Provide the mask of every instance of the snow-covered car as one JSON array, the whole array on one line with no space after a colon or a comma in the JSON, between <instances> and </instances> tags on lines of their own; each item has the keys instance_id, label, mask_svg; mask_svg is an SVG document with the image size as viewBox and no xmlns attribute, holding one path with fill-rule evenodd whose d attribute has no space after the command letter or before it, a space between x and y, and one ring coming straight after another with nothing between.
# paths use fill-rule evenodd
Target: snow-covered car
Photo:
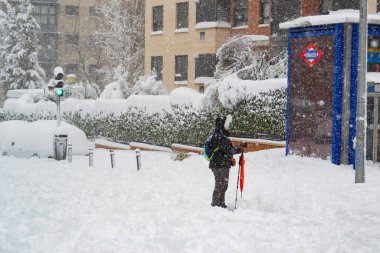
<instances>
[{"instance_id":1,"label":"snow-covered car","mask_svg":"<svg viewBox=\"0 0 380 253\"><path fill-rule=\"evenodd\" d=\"M57 131L61 132L64 131L68 136L68 143L72 144L73 155L84 155L88 154L88 150L89 144L86 136L84 132L78 128L65 122L61 122L61 126L58 130L56 121L50 120L30 122L16 120L12 121L0 122L0 155L12 155L18 157L37 157L46 158L54 156L53 141L54 143L54 136Z\"/></svg>"}]
</instances>

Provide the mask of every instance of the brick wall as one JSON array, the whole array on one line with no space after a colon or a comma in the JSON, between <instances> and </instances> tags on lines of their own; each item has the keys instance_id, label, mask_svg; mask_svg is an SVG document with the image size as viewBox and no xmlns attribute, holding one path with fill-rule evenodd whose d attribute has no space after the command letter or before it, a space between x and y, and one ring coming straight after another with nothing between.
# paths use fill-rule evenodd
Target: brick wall
<instances>
[{"instance_id":1,"label":"brick wall","mask_svg":"<svg viewBox=\"0 0 380 253\"><path fill-rule=\"evenodd\" d=\"M280 0L271 0L271 14L272 18L271 27L271 54L276 55L282 51L287 50L287 30L279 30L279 24L299 17L300 16L301 6L300 0L290 0L286 1Z\"/></svg>"},{"instance_id":2,"label":"brick wall","mask_svg":"<svg viewBox=\"0 0 380 253\"><path fill-rule=\"evenodd\" d=\"M301 16L308 16L319 15L320 11L320 0L301 0Z\"/></svg>"}]
</instances>

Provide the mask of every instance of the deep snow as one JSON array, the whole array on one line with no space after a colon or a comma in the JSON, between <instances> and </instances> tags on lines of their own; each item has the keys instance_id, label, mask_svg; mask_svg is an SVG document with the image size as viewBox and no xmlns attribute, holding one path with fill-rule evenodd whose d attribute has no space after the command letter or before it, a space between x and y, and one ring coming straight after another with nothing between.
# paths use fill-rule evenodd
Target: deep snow
<instances>
[{"instance_id":1,"label":"deep snow","mask_svg":"<svg viewBox=\"0 0 380 253\"><path fill-rule=\"evenodd\" d=\"M110 168L109 152L105 150L95 150L94 167L88 167L88 157L74 156L72 165L64 161L57 162L51 159L0 157L0 252L202 252L346 252L380 252L380 170L378 164L367 163L366 184L354 184L354 172L350 166L336 166L327 161L294 156L284 157L284 149L250 153L246 157L246 181L243 199L238 201L238 209L234 212L210 206L213 183L213 176L202 156L193 155L181 162L171 160L171 153L155 152L142 152L142 170L136 171L135 151L116 151L116 168ZM234 206L237 172L236 167L231 170L229 187L226 197L228 206Z\"/></svg>"}]
</instances>

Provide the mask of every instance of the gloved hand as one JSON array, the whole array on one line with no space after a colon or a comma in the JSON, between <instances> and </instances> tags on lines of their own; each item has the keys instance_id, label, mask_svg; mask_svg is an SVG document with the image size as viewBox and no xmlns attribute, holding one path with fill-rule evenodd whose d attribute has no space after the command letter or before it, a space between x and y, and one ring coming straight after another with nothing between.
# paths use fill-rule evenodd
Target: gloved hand
<instances>
[{"instance_id":1,"label":"gloved hand","mask_svg":"<svg viewBox=\"0 0 380 253\"><path fill-rule=\"evenodd\" d=\"M241 146L244 148L247 148L248 147L248 143L247 142L243 142Z\"/></svg>"},{"instance_id":2,"label":"gloved hand","mask_svg":"<svg viewBox=\"0 0 380 253\"><path fill-rule=\"evenodd\" d=\"M231 158L231 165L234 166L236 165L236 159L235 158Z\"/></svg>"}]
</instances>

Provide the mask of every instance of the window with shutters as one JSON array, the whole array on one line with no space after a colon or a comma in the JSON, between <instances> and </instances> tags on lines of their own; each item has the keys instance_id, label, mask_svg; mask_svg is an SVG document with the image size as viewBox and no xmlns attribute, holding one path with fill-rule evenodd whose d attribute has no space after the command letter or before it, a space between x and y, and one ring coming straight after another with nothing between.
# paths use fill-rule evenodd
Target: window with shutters
<instances>
[{"instance_id":1,"label":"window with shutters","mask_svg":"<svg viewBox=\"0 0 380 253\"><path fill-rule=\"evenodd\" d=\"M179 56L175 56L175 81L187 81L188 79L188 56L186 55L181 55Z\"/></svg>"},{"instance_id":2,"label":"window with shutters","mask_svg":"<svg viewBox=\"0 0 380 253\"><path fill-rule=\"evenodd\" d=\"M154 6L153 9L153 31L163 31L163 6Z\"/></svg>"},{"instance_id":3,"label":"window with shutters","mask_svg":"<svg viewBox=\"0 0 380 253\"><path fill-rule=\"evenodd\" d=\"M184 2L182 3L177 3L177 29L186 28L188 28L188 22L189 10L189 6L188 2Z\"/></svg>"},{"instance_id":4,"label":"window with shutters","mask_svg":"<svg viewBox=\"0 0 380 253\"><path fill-rule=\"evenodd\" d=\"M157 75L156 80L162 80L163 78L163 72L162 74L163 66L163 57L161 56L152 56L151 59L151 71Z\"/></svg>"}]
</instances>

